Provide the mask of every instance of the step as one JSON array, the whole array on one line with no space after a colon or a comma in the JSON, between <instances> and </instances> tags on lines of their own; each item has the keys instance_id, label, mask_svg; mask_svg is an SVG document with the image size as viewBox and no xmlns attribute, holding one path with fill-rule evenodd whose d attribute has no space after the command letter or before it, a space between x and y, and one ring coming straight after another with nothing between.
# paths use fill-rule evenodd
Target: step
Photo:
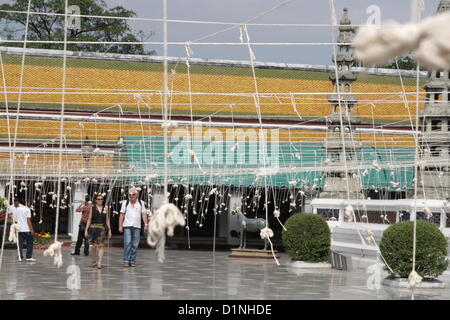
<instances>
[{"instance_id":1,"label":"step","mask_svg":"<svg viewBox=\"0 0 450 320\"><path fill-rule=\"evenodd\" d=\"M372 245L367 245L365 246L361 244L350 243L346 242L342 242L332 241L331 245L331 249L336 252L343 254L349 254L355 256L372 257L376 258L378 254L378 248Z\"/></svg>"}]
</instances>

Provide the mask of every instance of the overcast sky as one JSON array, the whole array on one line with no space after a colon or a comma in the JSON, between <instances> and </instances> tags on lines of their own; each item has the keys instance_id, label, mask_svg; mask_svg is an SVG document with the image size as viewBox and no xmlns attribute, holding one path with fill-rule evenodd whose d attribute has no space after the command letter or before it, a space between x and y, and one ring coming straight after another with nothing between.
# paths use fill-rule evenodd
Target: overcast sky
<instances>
[{"instance_id":1,"label":"overcast sky","mask_svg":"<svg viewBox=\"0 0 450 320\"><path fill-rule=\"evenodd\" d=\"M168 18L173 19L228 22L239 23L252 18L270 9L285 0L168 0ZM330 24L330 9L329 0L293 0L286 5L253 22L262 23L285 24L291 23L310 24ZM253 48L257 61L296 63L309 64L330 64L332 51L331 46L258 46ZM368 18L367 8L372 5L378 5L381 10L381 21L392 20L403 22L409 21L411 0L335 0L338 22L341 17L343 8L348 7L352 24L365 24ZM248 26L251 42L331 42L331 27L274 27ZM213 25L178 23L169 23L169 41L192 41L228 27L221 25ZM211 58L248 60L248 50L243 46L197 46L193 45L194 58ZM110 7L120 5L135 11L138 17L147 18L162 18L163 0L105 0ZM155 35L150 37L148 41L163 41L162 22L132 22L134 28L147 32L154 31ZM204 42L239 42L239 29L235 29L208 39ZM425 11L421 14L425 17L435 12L440 0L425 0ZM169 56L185 56L184 46L169 46ZM153 46L160 56L163 52L161 46Z\"/></svg>"},{"instance_id":2,"label":"overcast sky","mask_svg":"<svg viewBox=\"0 0 450 320\"><path fill-rule=\"evenodd\" d=\"M174 19L231 22L242 22L252 18L263 12L268 10L285 1L282 0L168 0L168 19ZM330 24L330 9L329 0L294 0L291 2L254 22L261 23L286 24L290 23L311 24ZM312 64L331 64L332 47L325 46L256 46L253 50L258 61L265 61ZM378 5L381 10L381 21L394 20L405 22L409 21L411 0L335 0L336 11L339 21L344 7L348 7L352 24L365 24L368 18L367 8L372 5ZM248 31L252 42L331 42L331 29L327 27L273 27L249 26ZM228 26L216 25L201 25L169 23L169 41L191 41L223 29ZM194 57L203 58L214 58L248 60L248 50L243 46L214 46L193 46ZM162 18L162 0L145 1L141 0L107 0L110 5L121 5L137 12L139 17ZM205 40L205 42L239 42L239 29L235 29ZM135 27L145 31L150 30L155 31L155 35L149 39L157 41L162 40L162 23L136 23ZM436 11L440 0L425 0L425 10L422 17L430 15ZM185 56L184 46L169 46L169 56ZM158 54L162 54L162 47L156 47Z\"/></svg>"}]
</instances>

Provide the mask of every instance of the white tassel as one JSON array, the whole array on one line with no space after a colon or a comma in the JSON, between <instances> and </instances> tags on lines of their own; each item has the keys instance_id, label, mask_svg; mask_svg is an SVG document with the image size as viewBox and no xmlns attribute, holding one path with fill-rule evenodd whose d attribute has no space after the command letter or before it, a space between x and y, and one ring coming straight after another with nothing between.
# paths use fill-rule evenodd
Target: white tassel
<instances>
[{"instance_id":1,"label":"white tassel","mask_svg":"<svg viewBox=\"0 0 450 320\"><path fill-rule=\"evenodd\" d=\"M367 232L366 239L369 244L372 242L375 243L375 240L373 236L374 234L372 230L370 229L369 229L365 232Z\"/></svg>"},{"instance_id":2,"label":"white tassel","mask_svg":"<svg viewBox=\"0 0 450 320\"><path fill-rule=\"evenodd\" d=\"M187 200L189 200L193 198L191 194L187 194L187 196L186 194L184 198Z\"/></svg>"},{"instance_id":3,"label":"white tassel","mask_svg":"<svg viewBox=\"0 0 450 320\"><path fill-rule=\"evenodd\" d=\"M178 225L183 226L185 225L185 221L184 217L180 211L175 205L171 204L165 204L160 207L150 219L148 231L147 242L150 246L155 247L158 257L159 262L164 262L165 257L164 253L165 239L166 231L168 236L173 236L174 228Z\"/></svg>"},{"instance_id":4,"label":"white tassel","mask_svg":"<svg viewBox=\"0 0 450 320\"><path fill-rule=\"evenodd\" d=\"M297 183L297 181L295 180L291 180L293 181L289 181L289 185L291 186L295 186Z\"/></svg>"},{"instance_id":5,"label":"white tassel","mask_svg":"<svg viewBox=\"0 0 450 320\"><path fill-rule=\"evenodd\" d=\"M424 214L427 219L429 219L433 217L433 213L431 211L428 207L424 207Z\"/></svg>"},{"instance_id":6,"label":"white tassel","mask_svg":"<svg viewBox=\"0 0 450 320\"><path fill-rule=\"evenodd\" d=\"M419 24L409 24L401 25L397 23L388 23L378 29L373 26L368 26L362 27L356 36L353 42L356 57L369 66L386 63L390 60L407 52L415 50L415 58L417 62L431 70L450 69L450 34L448 31L450 28L450 12L446 12L429 17Z\"/></svg>"},{"instance_id":7,"label":"white tassel","mask_svg":"<svg viewBox=\"0 0 450 320\"><path fill-rule=\"evenodd\" d=\"M279 266L280 264L278 260L275 255L273 248L273 245L270 239L270 238L274 236L274 234L272 230L270 228L266 227L266 228L260 230L260 235L261 239L266 240L268 240L271 247L272 254L275 260L277 265Z\"/></svg>"},{"instance_id":8,"label":"white tassel","mask_svg":"<svg viewBox=\"0 0 450 320\"><path fill-rule=\"evenodd\" d=\"M190 57L193 55L193 51L191 47L191 43L192 42L188 41L186 42L185 43L185 48L186 54L189 58Z\"/></svg>"},{"instance_id":9,"label":"white tassel","mask_svg":"<svg viewBox=\"0 0 450 320\"><path fill-rule=\"evenodd\" d=\"M62 245L62 242L57 241L50 245L48 249L43 252L44 256L50 256L54 258L54 265L56 265L58 269L59 268L63 265L61 249Z\"/></svg>"},{"instance_id":10,"label":"white tassel","mask_svg":"<svg viewBox=\"0 0 450 320\"><path fill-rule=\"evenodd\" d=\"M168 121L164 122L161 126L162 128L166 128L168 129L172 128L176 128L178 127L178 123L174 121Z\"/></svg>"},{"instance_id":11,"label":"white tassel","mask_svg":"<svg viewBox=\"0 0 450 320\"><path fill-rule=\"evenodd\" d=\"M372 166L376 171L380 171L381 169L381 168L375 159L374 161L373 159Z\"/></svg>"},{"instance_id":12,"label":"white tassel","mask_svg":"<svg viewBox=\"0 0 450 320\"><path fill-rule=\"evenodd\" d=\"M273 214L275 218L279 218L280 216L280 211L278 210L274 210Z\"/></svg>"},{"instance_id":13,"label":"white tassel","mask_svg":"<svg viewBox=\"0 0 450 320\"><path fill-rule=\"evenodd\" d=\"M330 165L332 161L330 160L332 159L327 158L324 162L325 165Z\"/></svg>"},{"instance_id":14,"label":"white tassel","mask_svg":"<svg viewBox=\"0 0 450 320\"><path fill-rule=\"evenodd\" d=\"M408 285L410 289L414 290L418 284L420 284L422 280L422 278L416 271L412 271L409 275L408 280Z\"/></svg>"},{"instance_id":15,"label":"white tassel","mask_svg":"<svg viewBox=\"0 0 450 320\"><path fill-rule=\"evenodd\" d=\"M426 19L424 21L421 25L421 37L417 51L416 49L415 60L430 70L435 70L450 69L450 33L447 31L450 30L450 14L448 11L447 13L439 14Z\"/></svg>"},{"instance_id":16,"label":"white tassel","mask_svg":"<svg viewBox=\"0 0 450 320\"><path fill-rule=\"evenodd\" d=\"M18 232L20 231L20 227L19 224L15 223L13 223L10 227L10 231L8 240L13 243L16 243L18 240Z\"/></svg>"},{"instance_id":17,"label":"white tassel","mask_svg":"<svg viewBox=\"0 0 450 320\"><path fill-rule=\"evenodd\" d=\"M345 209L345 214L344 212L345 217L348 222L352 222L354 219L354 210L352 206L350 205L348 205Z\"/></svg>"}]
</instances>

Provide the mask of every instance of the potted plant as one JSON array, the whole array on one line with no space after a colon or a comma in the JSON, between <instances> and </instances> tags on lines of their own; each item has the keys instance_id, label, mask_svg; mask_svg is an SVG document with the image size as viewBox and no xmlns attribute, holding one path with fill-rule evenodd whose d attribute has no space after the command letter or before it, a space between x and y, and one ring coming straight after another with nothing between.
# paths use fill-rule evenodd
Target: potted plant
<instances>
[{"instance_id":1,"label":"potted plant","mask_svg":"<svg viewBox=\"0 0 450 320\"><path fill-rule=\"evenodd\" d=\"M282 236L283 245L292 260L291 266L301 268L332 267L328 264L331 241L331 233L327 223L324 218L316 214L311 214L302 213L295 214L288 219L285 224L287 231L283 231Z\"/></svg>"},{"instance_id":2,"label":"potted plant","mask_svg":"<svg viewBox=\"0 0 450 320\"><path fill-rule=\"evenodd\" d=\"M383 284L403 287L407 284L408 277L412 270L413 246L413 228L414 224L411 220L394 224L384 231L379 247L384 259L389 276ZM432 287L432 283L437 284L433 287L439 287L437 277L443 273L448 267L447 249L448 245L447 240L435 224L422 220L418 220L416 227L416 249L415 270L423 279L423 287Z\"/></svg>"}]
</instances>

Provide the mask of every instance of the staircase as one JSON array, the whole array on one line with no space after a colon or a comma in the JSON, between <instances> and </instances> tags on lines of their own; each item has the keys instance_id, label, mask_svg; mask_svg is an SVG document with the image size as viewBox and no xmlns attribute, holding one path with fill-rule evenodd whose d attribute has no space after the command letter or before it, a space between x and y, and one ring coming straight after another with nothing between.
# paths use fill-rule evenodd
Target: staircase
<instances>
[{"instance_id":1,"label":"staircase","mask_svg":"<svg viewBox=\"0 0 450 320\"><path fill-rule=\"evenodd\" d=\"M339 224L330 225L332 235L331 250L347 257L347 259L351 260L351 267L356 269L361 268L365 268L377 262L378 250L374 244L367 241L367 230L371 230L373 232L373 236L378 246L381 239L383 231L389 226L387 225L352 223L341 223ZM360 238L357 229L358 226L361 236ZM361 239L361 237L365 240L365 245Z\"/></svg>"}]
</instances>

